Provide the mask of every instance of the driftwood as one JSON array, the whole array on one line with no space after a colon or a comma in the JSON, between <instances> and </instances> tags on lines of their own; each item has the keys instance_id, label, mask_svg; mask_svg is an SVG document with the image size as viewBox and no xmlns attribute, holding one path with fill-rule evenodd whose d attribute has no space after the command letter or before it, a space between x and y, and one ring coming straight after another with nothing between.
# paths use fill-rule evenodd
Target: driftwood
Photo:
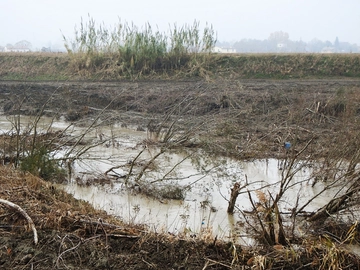
<instances>
[{"instance_id":1,"label":"driftwood","mask_svg":"<svg viewBox=\"0 0 360 270\"><path fill-rule=\"evenodd\" d=\"M16 211L20 212L20 213L27 221L33 232L34 236L34 240L35 246L38 242L38 236L37 231L35 227L34 223L28 214L19 206L9 201L2 199L0 199L0 203L5 205L11 208L16 210Z\"/></svg>"}]
</instances>

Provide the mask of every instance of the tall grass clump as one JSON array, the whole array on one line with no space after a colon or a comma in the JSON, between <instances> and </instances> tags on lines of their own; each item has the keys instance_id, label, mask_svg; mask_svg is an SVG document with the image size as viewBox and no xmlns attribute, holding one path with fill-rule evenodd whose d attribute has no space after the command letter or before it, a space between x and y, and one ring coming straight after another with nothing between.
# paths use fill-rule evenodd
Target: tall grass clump
<instances>
[{"instance_id":1,"label":"tall grass clump","mask_svg":"<svg viewBox=\"0 0 360 270\"><path fill-rule=\"evenodd\" d=\"M200 28L200 24L197 20L191 25L186 25L179 27L175 24L171 27L167 33L154 30L148 22L140 29L132 23L122 22L119 19L119 23L112 28L108 28L103 24L98 25L93 18L89 17L88 23L82 20L79 28L75 27L75 38L72 40L63 36L66 49L72 58L74 70L82 75L92 76L96 75L116 77L136 78L144 75L170 73L180 70L190 70L195 66L205 63L208 56L211 52L216 42L216 35L214 29L207 24L201 32Z\"/></svg>"}]
</instances>

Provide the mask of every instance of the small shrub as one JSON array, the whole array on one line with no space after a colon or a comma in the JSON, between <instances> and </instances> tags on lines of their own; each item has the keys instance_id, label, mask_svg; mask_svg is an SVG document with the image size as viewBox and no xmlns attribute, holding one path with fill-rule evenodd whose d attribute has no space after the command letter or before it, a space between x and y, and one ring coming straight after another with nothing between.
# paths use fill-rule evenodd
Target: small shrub
<instances>
[{"instance_id":1,"label":"small shrub","mask_svg":"<svg viewBox=\"0 0 360 270\"><path fill-rule=\"evenodd\" d=\"M58 182L62 182L65 178L66 174L64 168L63 170L57 161L51 158L46 147L38 147L40 148L35 148L34 152L23 158L20 163L20 168L22 171L26 171L31 173L44 179L45 180L55 180Z\"/></svg>"}]
</instances>

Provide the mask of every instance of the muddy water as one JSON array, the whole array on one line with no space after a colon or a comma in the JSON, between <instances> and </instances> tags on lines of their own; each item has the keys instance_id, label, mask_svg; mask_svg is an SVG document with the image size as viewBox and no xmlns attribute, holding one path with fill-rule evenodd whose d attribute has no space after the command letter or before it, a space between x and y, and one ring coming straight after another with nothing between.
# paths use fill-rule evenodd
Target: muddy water
<instances>
[{"instance_id":1,"label":"muddy water","mask_svg":"<svg viewBox=\"0 0 360 270\"><path fill-rule=\"evenodd\" d=\"M72 164L73 172L68 184L60 186L75 197L90 202L96 207L116 216L126 222L147 224L150 229L159 232L184 233L188 235L216 235L220 238L224 239L237 237L238 242L251 241L241 229L242 216L238 214L227 215L227 207L231 189L235 182L240 182L244 186L247 178L248 185L238 197L236 207L242 211L251 211L252 207L246 190L254 191L260 189L265 195L269 192L275 195L279 188L279 182L286 171L280 161L273 159L248 162L240 162L229 159L212 160L211 164L202 164L208 173L201 171L188 159L184 160L185 153L165 153L156 160L156 165L152 172L147 172L145 176L147 181L155 181L167 175L171 175L171 179L157 182L159 186L167 184L188 187L184 200L168 200L147 197L125 188L124 178L118 177L125 175L129 171L128 161L133 160L144 147L141 143L147 137L147 133L128 128L123 128L119 125L97 127L88 132L86 139L97 146L89 150ZM287 191L281 202L281 209L286 212L293 208L297 197L300 205L322 190L321 182L313 188L307 181L311 172L309 168L302 168L293 178L291 183L298 183ZM96 177L103 178L103 173L113 167L118 167L109 173L118 175L109 182L91 185L78 185L79 181L85 184L88 179ZM45 117L38 126L47 131L50 124L53 130L67 128L69 124L62 120L54 121ZM333 193L329 191L320 196L305 209L310 212L320 207L332 197ZM139 160L144 162L158 153L159 149L149 146ZM8 132L13 126L7 117L0 117L1 132ZM79 134L88 128L79 126L75 126L68 130L73 135ZM258 202L259 192L251 192L254 200ZM65 154L69 149L65 148L55 154L60 156ZM22 123L26 126L30 119L22 117ZM172 169L175 164L179 164L173 172ZM85 146L79 146L79 152Z\"/></svg>"},{"instance_id":2,"label":"muddy water","mask_svg":"<svg viewBox=\"0 0 360 270\"><path fill-rule=\"evenodd\" d=\"M184 185L195 182L186 194L185 200L164 200L154 199L127 191L119 181L104 185L82 186L73 183L63 186L66 191L73 194L77 198L91 202L97 208L102 209L118 217L127 222L147 224L150 229L159 232L185 233L191 235L211 234L223 239L237 238L237 241L249 244L252 240L246 236L246 232L239 225L243 220L240 214L227 215L228 200L230 196L230 190L236 180L243 184L246 176L250 184L248 190L262 189L265 194L268 190L274 195L278 189L278 183L281 178L282 171L277 160L259 160L252 162L237 162L229 160L223 164L222 174L224 170L229 174L225 177L221 177L216 169L211 174L192 176L176 184ZM300 196L299 205L305 202L322 188L318 185L313 188L305 181L302 185L298 185L288 191L281 203L283 211L288 212L295 204L296 197ZM328 192L322 195L306 208L307 211L315 210L327 202L332 194ZM248 211L252 209L247 193L239 195L236 206L243 211ZM194 175L198 172L191 162L184 162L180 169L182 176ZM306 180L310 172L301 170L294 178L293 182ZM256 194L252 192L254 201L258 201ZM172 154L172 160L176 159L176 154Z\"/></svg>"}]
</instances>

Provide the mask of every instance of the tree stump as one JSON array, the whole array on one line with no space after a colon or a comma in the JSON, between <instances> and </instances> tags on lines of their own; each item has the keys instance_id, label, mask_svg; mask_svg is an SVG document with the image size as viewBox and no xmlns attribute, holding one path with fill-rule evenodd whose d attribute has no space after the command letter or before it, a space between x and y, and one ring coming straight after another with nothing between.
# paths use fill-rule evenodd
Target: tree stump
<instances>
[{"instance_id":1,"label":"tree stump","mask_svg":"<svg viewBox=\"0 0 360 270\"><path fill-rule=\"evenodd\" d=\"M240 183L238 182L236 182L231 190L231 196L230 198L228 207L227 211L229 214L233 214L236 201L237 198L241 189Z\"/></svg>"}]
</instances>

